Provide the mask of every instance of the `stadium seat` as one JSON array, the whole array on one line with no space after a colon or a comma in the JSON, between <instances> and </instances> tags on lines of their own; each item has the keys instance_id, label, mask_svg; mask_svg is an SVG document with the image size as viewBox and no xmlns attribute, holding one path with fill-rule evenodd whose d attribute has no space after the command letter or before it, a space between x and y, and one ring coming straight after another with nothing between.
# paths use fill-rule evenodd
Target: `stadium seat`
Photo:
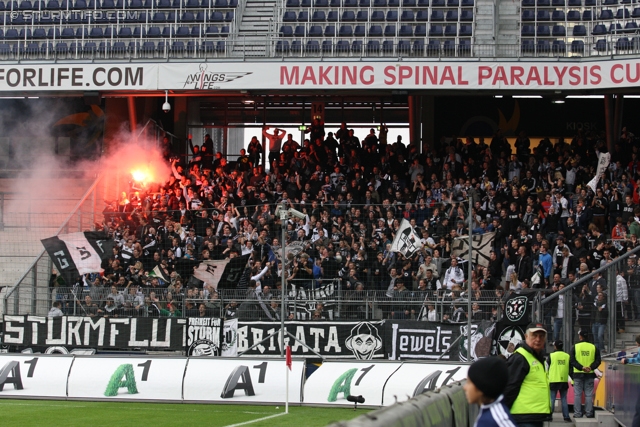
<instances>
[{"instance_id":1,"label":"stadium seat","mask_svg":"<svg viewBox=\"0 0 640 427\"><path fill-rule=\"evenodd\" d=\"M382 44L382 51L383 53L392 54L394 50L394 44L393 40L384 40Z\"/></svg>"},{"instance_id":2,"label":"stadium seat","mask_svg":"<svg viewBox=\"0 0 640 427\"><path fill-rule=\"evenodd\" d=\"M524 22L535 21L535 15L533 10L524 9L522 13L521 20Z\"/></svg>"},{"instance_id":3,"label":"stadium seat","mask_svg":"<svg viewBox=\"0 0 640 427\"><path fill-rule=\"evenodd\" d=\"M400 20L403 22L413 22L415 19L414 12L410 10L404 10L406 11L402 11L402 13L400 17Z\"/></svg>"},{"instance_id":4,"label":"stadium seat","mask_svg":"<svg viewBox=\"0 0 640 427\"><path fill-rule=\"evenodd\" d=\"M355 15L354 11L344 11L342 15L342 21L345 22L355 22Z\"/></svg>"},{"instance_id":5,"label":"stadium seat","mask_svg":"<svg viewBox=\"0 0 640 427\"><path fill-rule=\"evenodd\" d=\"M400 0L389 0L387 1L388 7L392 8L396 8L400 7Z\"/></svg>"},{"instance_id":6,"label":"stadium seat","mask_svg":"<svg viewBox=\"0 0 640 427\"><path fill-rule=\"evenodd\" d=\"M535 52L535 44L534 40L528 39L523 39L521 42L521 49L522 53L531 53Z\"/></svg>"},{"instance_id":7,"label":"stadium seat","mask_svg":"<svg viewBox=\"0 0 640 427\"><path fill-rule=\"evenodd\" d=\"M126 51L126 47L125 43L121 41L117 41L116 43L115 41L111 47L111 52L115 54L121 55L125 53Z\"/></svg>"},{"instance_id":8,"label":"stadium seat","mask_svg":"<svg viewBox=\"0 0 640 427\"><path fill-rule=\"evenodd\" d=\"M382 27L379 25L372 25L370 26L368 36L371 37L381 37L382 35Z\"/></svg>"},{"instance_id":9,"label":"stadium seat","mask_svg":"<svg viewBox=\"0 0 640 427\"><path fill-rule=\"evenodd\" d=\"M300 13L299 11L297 18L297 22L308 22L309 20L309 12L307 11L301 11Z\"/></svg>"},{"instance_id":10,"label":"stadium seat","mask_svg":"<svg viewBox=\"0 0 640 427\"><path fill-rule=\"evenodd\" d=\"M367 10L362 10L357 12L356 19L357 22L367 22L369 21L369 17L368 12Z\"/></svg>"},{"instance_id":11,"label":"stadium seat","mask_svg":"<svg viewBox=\"0 0 640 427\"><path fill-rule=\"evenodd\" d=\"M175 32L175 37L179 37L184 38L189 37L190 33L190 31L188 27L178 27Z\"/></svg>"},{"instance_id":12,"label":"stadium seat","mask_svg":"<svg viewBox=\"0 0 640 427\"><path fill-rule=\"evenodd\" d=\"M284 25L280 27L280 35L283 37L293 37L293 28L290 26L292 25Z\"/></svg>"},{"instance_id":13,"label":"stadium seat","mask_svg":"<svg viewBox=\"0 0 640 427\"><path fill-rule=\"evenodd\" d=\"M75 33L73 29L74 28L64 28L60 34L60 38L65 39L71 39L75 38ZM5 35L5 39L9 39L9 30Z\"/></svg>"},{"instance_id":14,"label":"stadium seat","mask_svg":"<svg viewBox=\"0 0 640 427\"><path fill-rule=\"evenodd\" d=\"M416 14L416 21L419 22L427 22L429 19L429 15L428 10L419 10Z\"/></svg>"},{"instance_id":15,"label":"stadium seat","mask_svg":"<svg viewBox=\"0 0 640 427\"><path fill-rule=\"evenodd\" d=\"M560 54L564 55L566 52L566 45L564 40L554 40L552 44L552 53L556 54Z\"/></svg>"},{"instance_id":16,"label":"stadium seat","mask_svg":"<svg viewBox=\"0 0 640 427\"><path fill-rule=\"evenodd\" d=\"M314 11L311 18L312 22L322 22L326 21L326 15L324 11Z\"/></svg>"},{"instance_id":17,"label":"stadium seat","mask_svg":"<svg viewBox=\"0 0 640 427\"><path fill-rule=\"evenodd\" d=\"M385 0L374 0L373 5L375 7L386 7L387 5L387 1Z\"/></svg>"},{"instance_id":18,"label":"stadium seat","mask_svg":"<svg viewBox=\"0 0 640 427\"><path fill-rule=\"evenodd\" d=\"M537 21L549 21L551 18L548 10L538 10L537 15Z\"/></svg>"},{"instance_id":19,"label":"stadium seat","mask_svg":"<svg viewBox=\"0 0 640 427\"><path fill-rule=\"evenodd\" d=\"M621 37L616 41L615 48L618 50L628 50L632 48L632 44L628 37Z\"/></svg>"},{"instance_id":20,"label":"stadium seat","mask_svg":"<svg viewBox=\"0 0 640 427\"><path fill-rule=\"evenodd\" d=\"M426 25L417 25L414 30L414 36L417 37L426 37L427 33L427 30Z\"/></svg>"},{"instance_id":21,"label":"stadium seat","mask_svg":"<svg viewBox=\"0 0 640 427\"><path fill-rule=\"evenodd\" d=\"M289 41L285 40L278 40L276 43L275 49L276 53L289 53L290 50Z\"/></svg>"},{"instance_id":22,"label":"stadium seat","mask_svg":"<svg viewBox=\"0 0 640 427\"><path fill-rule=\"evenodd\" d=\"M186 51L185 45L183 41L174 41L170 48L170 52L174 54L182 54Z\"/></svg>"},{"instance_id":23,"label":"stadium seat","mask_svg":"<svg viewBox=\"0 0 640 427\"><path fill-rule=\"evenodd\" d=\"M357 37L365 37L366 35L366 29L364 25L357 25L354 30L354 36Z\"/></svg>"},{"instance_id":24,"label":"stadium seat","mask_svg":"<svg viewBox=\"0 0 640 427\"><path fill-rule=\"evenodd\" d=\"M227 8L228 6L228 1L226 0L214 0L214 7L219 8ZM163 0L158 0L161 1Z\"/></svg>"},{"instance_id":25,"label":"stadium seat","mask_svg":"<svg viewBox=\"0 0 640 427\"><path fill-rule=\"evenodd\" d=\"M303 25L299 25L295 27L294 34L295 37L305 37L306 33L306 27Z\"/></svg>"},{"instance_id":26,"label":"stadium seat","mask_svg":"<svg viewBox=\"0 0 640 427\"><path fill-rule=\"evenodd\" d=\"M573 27L573 30L572 35L575 36L579 37L583 37L587 35L587 31L585 26L583 25L577 25Z\"/></svg>"},{"instance_id":27,"label":"stadium seat","mask_svg":"<svg viewBox=\"0 0 640 427\"><path fill-rule=\"evenodd\" d=\"M555 10L557 11L553 11L551 18L552 21L564 21L565 19L565 15L564 11L560 10Z\"/></svg>"},{"instance_id":28,"label":"stadium seat","mask_svg":"<svg viewBox=\"0 0 640 427\"><path fill-rule=\"evenodd\" d=\"M193 12L188 11L183 13L180 19L180 22L189 23L195 22L195 17L193 13Z\"/></svg>"},{"instance_id":29,"label":"stadium seat","mask_svg":"<svg viewBox=\"0 0 640 427\"><path fill-rule=\"evenodd\" d=\"M304 50L308 53L319 53L320 51L320 44L318 40L308 40Z\"/></svg>"},{"instance_id":30,"label":"stadium seat","mask_svg":"<svg viewBox=\"0 0 640 427\"><path fill-rule=\"evenodd\" d=\"M87 55L95 55L95 54L97 51L97 46L95 42L86 42L83 47L83 53Z\"/></svg>"},{"instance_id":31,"label":"stadium seat","mask_svg":"<svg viewBox=\"0 0 640 427\"><path fill-rule=\"evenodd\" d=\"M598 20L609 20L613 19L614 16L612 11L607 9L605 9L601 10Z\"/></svg>"},{"instance_id":32,"label":"stadium seat","mask_svg":"<svg viewBox=\"0 0 640 427\"><path fill-rule=\"evenodd\" d=\"M67 54L69 50L68 46L66 42L58 42L56 45L55 49L55 53L58 54Z\"/></svg>"},{"instance_id":33,"label":"stadium seat","mask_svg":"<svg viewBox=\"0 0 640 427\"><path fill-rule=\"evenodd\" d=\"M565 1L566 0L552 0L552 7L560 7L564 8L566 6Z\"/></svg>"},{"instance_id":34,"label":"stadium seat","mask_svg":"<svg viewBox=\"0 0 640 427\"><path fill-rule=\"evenodd\" d=\"M200 3L199 0L185 0L184 5L185 8L191 9L195 9L200 7Z\"/></svg>"},{"instance_id":35,"label":"stadium seat","mask_svg":"<svg viewBox=\"0 0 640 427\"><path fill-rule=\"evenodd\" d=\"M103 29L100 27L95 27L93 28L92 28L89 34L89 37L92 38L103 38L104 36Z\"/></svg>"},{"instance_id":36,"label":"stadium seat","mask_svg":"<svg viewBox=\"0 0 640 427\"><path fill-rule=\"evenodd\" d=\"M463 10L460 15L460 21L465 22L472 22L473 20L473 11L469 10Z\"/></svg>"},{"instance_id":37,"label":"stadium seat","mask_svg":"<svg viewBox=\"0 0 640 427\"><path fill-rule=\"evenodd\" d=\"M358 5L362 8L369 8L371 5L370 0L359 0Z\"/></svg>"},{"instance_id":38,"label":"stadium seat","mask_svg":"<svg viewBox=\"0 0 640 427\"><path fill-rule=\"evenodd\" d=\"M409 40L400 40L398 43L397 50L398 54L409 55L411 52L411 41Z\"/></svg>"},{"instance_id":39,"label":"stadium seat","mask_svg":"<svg viewBox=\"0 0 640 427\"><path fill-rule=\"evenodd\" d=\"M536 3L538 7L549 7L550 5L550 0L536 0Z\"/></svg>"},{"instance_id":40,"label":"stadium seat","mask_svg":"<svg viewBox=\"0 0 640 427\"><path fill-rule=\"evenodd\" d=\"M224 17L223 13L218 11L215 11L211 13L209 20L211 22L222 22L224 21Z\"/></svg>"},{"instance_id":41,"label":"stadium seat","mask_svg":"<svg viewBox=\"0 0 640 427\"><path fill-rule=\"evenodd\" d=\"M452 8L456 8L460 6L460 0L447 0L446 2L446 6Z\"/></svg>"},{"instance_id":42,"label":"stadium seat","mask_svg":"<svg viewBox=\"0 0 640 427\"><path fill-rule=\"evenodd\" d=\"M56 0L49 0L46 4L45 9L48 10L58 10L60 9L60 5L58 1ZM1 10L5 10L4 4L3 2L2 8Z\"/></svg>"},{"instance_id":43,"label":"stadium seat","mask_svg":"<svg viewBox=\"0 0 640 427\"><path fill-rule=\"evenodd\" d=\"M472 35L472 30L473 26L471 25L460 25L459 34L459 36L464 37L471 37Z\"/></svg>"},{"instance_id":44,"label":"stadium seat","mask_svg":"<svg viewBox=\"0 0 640 427\"><path fill-rule=\"evenodd\" d=\"M340 27L338 35L340 37L352 37L353 35L353 29L352 27L347 25L344 25Z\"/></svg>"},{"instance_id":45,"label":"stadium seat","mask_svg":"<svg viewBox=\"0 0 640 427\"><path fill-rule=\"evenodd\" d=\"M426 54L429 56L439 56L441 47L440 40L435 39L431 39L426 46Z\"/></svg>"},{"instance_id":46,"label":"stadium seat","mask_svg":"<svg viewBox=\"0 0 640 427\"><path fill-rule=\"evenodd\" d=\"M329 3L328 0L315 0L314 3L314 7L318 8L322 8L329 7Z\"/></svg>"},{"instance_id":47,"label":"stadium seat","mask_svg":"<svg viewBox=\"0 0 640 427\"><path fill-rule=\"evenodd\" d=\"M625 24L625 27L623 32L628 33L637 33L639 28L636 22L629 22Z\"/></svg>"},{"instance_id":48,"label":"stadium seat","mask_svg":"<svg viewBox=\"0 0 640 427\"><path fill-rule=\"evenodd\" d=\"M566 17L567 21L580 21L581 18L580 13L579 11L571 10L572 11L568 11Z\"/></svg>"},{"instance_id":49,"label":"stadium seat","mask_svg":"<svg viewBox=\"0 0 640 427\"><path fill-rule=\"evenodd\" d=\"M137 38L146 37L146 29L142 27L135 27L133 33L133 38Z\"/></svg>"},{"instance_id":50,"label":"stadium seat","mask_svg":"<svg viewBox=\"0 0 640 427\"><path fill-rule=\"evenodd\" d=\"M611 24L610 24L608 32L610 34L620 34L624 32L620 23L613 23Z\"/></svg>"},{"instance_id":51,"label":"stadium seat","mask_svg":"<svg viewBox=\"0 0 640 427\"><path fill-rule=\"evenodd\" d=\"M397 22L398 20L398 12L396 11L388 11L386 15L386 21L389 22Z\"/></svg>"},{"instance_id":52,"label":"stadium seat","mask_svg":"<svg viewBox=\"0 0 640 427\"><path fill-rule=\"evenodd\" d=\"M458 14L457 10L450 10L446 12L445 21L450 22L457 22L458 20Z\"/></svg>"},{"instance_id":53,"label":"stadium seat","mask_svg":"<svg viewBox=\"0 0 640 427\"><path fill-rule=\"evenodd\" d=\"M447 37L453 37L457 36L457 25L446 25L444 29L444 36Z\"/></svg>"},{"instance_id":54,"label":"stadium seat","mask_svg":"<svg viewBox=\"0 0 640 427\"><path fill-rule=\"evenodd\" d=\"M552 36L557 37L565 37L566 35L566 29L564 26L560 25L554 25L552 29Z\"/></svg>"},{"instance_id":55,"label":"stadium seat","mask_svg":"<svg viewBox=\"0 0 640 427\"><path fill-rule=\"evenodd\" d=\"M297 20L297 15L296 13L291 11L288 11L284 13L283 18L283 22L296 22Z\"/></svg>"},{"instance_id":56,"label":"stadium seat","mask_svg":"<svg viewBox=\"0 0 640 427\"><path fill-rule=\"evenodd\" d=\"M46 32L44 28L38 28L34 29L32 37L35 39L45 39L46 37Z\"/></svg>"},{"instance_id":57,"label":"stadium seat","mask_svg":"<svg viewBox=\"0 0 640 427\"><path fill-rule=\"evenodd\" d=\"M208 26L204 32L204 36L207 37L216 37L220 35L220 30L218 26L213 25L209 26ZM288 28L291 29L291 27Z\"/></svg>"},{"instance_id":58,"label":"stadium seat","mask_svg":"<svg viewBox=\"0 0 640 427\"><path fill-rule=\"evenodd\" d=\"M535 0L522 0L521 4L523 8L524 7L535 7Z\"/></svg>"},{"instance_id":59,"label":"stadium seat","mask_svg":"<svg viewBox=\"0 0 640 427\"><path fill-rule=\"evenodd\" d=\"M357 0L343 0L343 7L349 8L353 8L357 7Z\"/></svg>"},{"instance_id":60,"label":"stadium seat","mask_svg":"<svg viewBox=\"0 0 640 427\"><path fill-rule=\"evenodd\" d=\"M464 7L473 7L475 4L474 0L462 0L461 6Z\"/></svg>"},{"instance_id":61,"label":"stadium seat","mask_svg":"<svg viewBox=\"0 0 640 427\"><path fill-rule=\"evenodd\" d=\"M321 49L323 54L331 54L333 51L333 44L332 40L323 40L322 42Z\"/></svg>"},{"instance_id":62,"label":"stadium seat","mask_svg":"<svg viewBox=\"0 0 640 427\"><path fill-rule=\"evenodd\" d=\"M346 40L340 40L335 44L335 49L336 53L344 53L348 52L351 48L351 44ZM363 41L359 40L355 40L361 43Z\"/></svg>"},{"instance_id":63,"label":"stadium seat","mask_svg":"<svg viewBox=\"0 0 640 427\"><path fill-rule=\"evenodd\" d=\"M568 0L568 6L571 7L581 7L582 5L582 0Z\"/></svg>"},{"instance_id":64,"label":"stadium seat","mask_svg":"<svg viewBox=\"0 0 640 427\"><path fill-rule=\"evenodd\" d=\"M601 24L595 25L592 31L592 35L602 35L607 34L607 30L605 26ZM575 32L575 26L574 29L574 35L576 35Z\"/></svg>"},{"instance_id":65,"label":"stadium seat","mask_svg":"<svg viewBox=\"0 0 640 427\"><path fill-rule=\"evenodd\" d=\"M537 42L536 48L538 53L549 53L551 50L551 46L549 40L545 39L538 39Z\"/></svg>"},{"instance_id":66,"label":"stadium seat","mask_svg":"<svg viewBox=\"0 0 640 427\"><path fill-rule=\"evenodd\" d=\"M618 4L618 0L603 0L602 3L603 6L616 5Z\"/></svg>"},{"instance_id":67,"label":"stadium seat","mask_svg":"<svg viewBox=\"0 0 640 427\"><path fill-rule=\"evenodd\" d=\"M373 11L371 15L371 21L374 22L382 22L386 19L385 18L384 12L380 11Z\"/></svg>"},{"instance_id":68,"label":"stadium seat","mask_svg":"<svg viewBox=\"0 0 640 427\"><path fill-rule=\"evenodd\" d=\"M380 52L380 41L376 40L369 40L367 43L366 48L366 52L370 54L371 53L376 53L376 54Z\"/></svg>"},{"instance_id":69,"label":"stadium seat","mask_svg":"<svg viewBox=\"0 0 640 427\"><path fill-rule=\"evenodd\" d=\"M166 16L164 12L157 12L153 15L152 22L155 23L165 23L167 19L166 20Z\"/></svg>"},{"instance_id":70,"label":"stadium seat","mask_svg":"<svg viewBox=\"0 0 640 427\"><path fill-rule=\"evenodd\" d=\"M624 8L621 8L617 10L616 15L616 19L626 19L630 18L630 13L628 9Z\"/></svg>"},{"instance_id":71,"label":"stadium seat","mask_svg":"<svg viewBox=\"0 0 640 427\"><path fill-rule=\"evenodd\" d=\"M550 27L547 25L538 25L536 31L536 35L539 37L548 37L551 35L550 31Z\"/></svg>"},{"instance_id":72,"label":"stadium seat","mask_svg":"<svg viewBox=\"0 0 640 427\"><path fill-rule=\"evenodd\" d=\"M413 35L413 27L410 25L401 25L399 32L399 36L402 37L412 37Z\"/></svg>"},{"instance_id":73,"label":"stadium seat","mask_svg":"<svg viewBox=\"0 0 640 427\"><path fill-rule=\"evenodd\" d=\"M317 25L313 25L309 28L308 32L308 36L311 37L322 37L323 33L323 30L321 26Z\"/></svg>"},{"instance_id":74,"label":"stadium seat","mask_svg":"<svg viewBox=\"0 0 640 427\"><path fill-rule=\"evenodd\" d=\"M190 33L192 37L200 37L201 33L201 27L199 26L193 26L192 28L191 26L191 31Z\"/></svg>"},{"instance_id":75,"label":"stadium seat","mask_svg":"<svg viewBox=\"0 0 640 427\"><path fill-rule=\"evenodd\" d=\"M633 9L631 17L632 16L634 18L640 18L640 7L638 7Z\"/></svg>"},{"instance_id":76,"label":"stadium seat","mask_svg":"<svg viewBox=\"0 0 640 427\"><path fill-rule=\"evenodd\" d=\"M416 7L416 0L403 0L402 2L402 6L405 8L412 8Z\"/></svg>"},{"instance_id":77,"label":"stadium seat","mask_svg":"<svg viewBox=\"0 0 640 427\"><path fill-rule=\"evenodd\" d=\"M206 54L211 54L215 52L215 46L214 42L209 40L204 40L206 41L203 41L199 48L199 52Z\"/></svg>"},{"instance_id":78,"label":"stadium seat","mask_svg":"<svg viewBox=\"0 0 640 427\"><path fill-rule=\"evenodd\" d=\"M431 6L434 7L445 7L445 0L431 0Z\"/></svg>"},{"instance_id":79,"label":"stadium seat","mask_svg":"<svg viewBox=\"0 0 640 427\"><path fill-rule=\"evenodd\" d=\"M594 48L595 50L599 52L603 52L607 51L608 45L607 47L607 43L605 39L599 39L601 40L597 40L595 45Z\"/></svg>"},{"instance_id":80,"label":"stadium seat","mask_svg":"<svg viewBox=\"0 0 640 427\"><path fill-rule=\"evenodd\" d=\"M442 25L436 25L438 24L434 25L431 25L429 31L429 37L442 37L443 35L443 29Z\"/></svg>"},{"instance_id":81,"label":"stadium seat","mask_svg":"<svg viewBox=\"0 0 640 427\"><path fill-rule=\"evenodd\" d=\"M297 8L301 5L300 4L299 0L287 0L286 3L286 7L289 8Z\"/></svg>"},{"instance_id":82,"label":"stadium seat","mask_svg":"<svg viewBox=\"0 0 640 427\"><path fill-rule=\"evenodd\" d=\"M54 47L52 42L46 42L41 44L40 49L40 53L43 57L44 56L55 53L54 52Z\"/></svg>"},{"instance_id":83,"label":"stadium seat","mask_svg":"<svg viewBox=\"0 0 640 427\"><path fill-rule=\"evenodd\" d=\"M396 35L396 26L394 25L386 25L384 31L384 36L387 37L395 37Z\"/></svg>"},{"instance_id":84,"label":"stadium seat","mask_svg":"<svg viewBox=\"0 0 640 427\"><path fill-rule=\"evenodd\" d=\"M531 25L523 25L521 29L521 35L524 37L530 37L535 35L535 27Z\"/></svg>"},{"instance_id":85,"label":"stadium seat","mask_svg":"<svg viewBox=\"0 0 640 427\"><path fill-rule=\"evenodd\" d=\"M325 27L324 33L325 37L335 37L336 31L336 27L333 25L329 25Z\"/></svg>"},{"instance_id":86,"label":"stadium seat","mask_svg":"<svg viewBox=\"0 0 640 427\"><path fill-rule=\"evenodd\" d=\"M449 56L455 56L456 48L456 41L454 40L445 40L442 46L442 51L444 55Z\"/></svg>"},{"instance_id":87,"label":"stadium seat","mask_svg":"<svg viewBox=\"0 0 640 427\"><path fill-rule=\"evenodd\" d=\"M417 0L417 6L423 8L425 8L429 6L429 0Z\"/></svg>"},{"instance_id":88,"label":"stadium seat","mask_svg":"<svg viewBox=\"0 0 640 427\"><path fill-rule=\"evenodd\" d=\"M431 16L430 20L434 22L437 22L444 21L444 15L442 11L440 10L433 10L431 14Z\"/></svg>"},{"instance_id":89,"label":"stadium seat","mask_svg":"<svg viewBox=\"0 0 640 427\"><path fill-rule=\"evenodd\" d=\"M586 10L583 12L582 19L583 21L587 21L587 22L592 20L592 11L590 10Z\"/></svg>"},{"instance_id":90,"label":"stadium seat","mask_svg":"<svg viewBox=\"0 0 640 427\"><path fill-rule=\"evenodd\" d=\"M592 7L597 6L597 0L585 0L584 5L586 7Z\"/></svg>"},{"instance_id":91,"label":"stadium seat","mask_svg":"<svg viewBox=\"0 0 640 427\"><path fill-rule=\"evenodd\" d=\"M162 37L162 33L159 27L153 26L154 27L149 27L147 31L147 37L156 38Z\"/></svg>"}]
</instances>

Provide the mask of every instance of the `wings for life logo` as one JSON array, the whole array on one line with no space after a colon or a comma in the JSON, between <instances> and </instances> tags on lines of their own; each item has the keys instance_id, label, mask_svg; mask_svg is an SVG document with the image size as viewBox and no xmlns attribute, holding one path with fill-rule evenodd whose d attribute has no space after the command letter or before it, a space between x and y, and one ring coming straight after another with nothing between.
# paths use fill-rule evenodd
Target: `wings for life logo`
<instances>
[{"instance_id":1,"label":"wings for life logo","mask_svg":"<svg viewBox=\"0 0 640 427\"><path fill-rule=\"evenodd\" d=\"M199 65L199 72L188 75L183 86L184 90L188 88L205 90L208 89L217 89L221 84L228 83L246 76L252 74L252 72L218 72L214 70L208 71L208 64L203 63Z\"/></svg>"},{"instance_id":2,"label":"wings for life logo","mask_svg":"<svg viewBox=\"0 0 640 427\"><path fill-rule=\"evenodd\" d=\"M377 328L368 322L359 322L352 330L345 342L346 347L353 353L357 360L371 360L376 352L382 348L382 340L379 335Z\"/></svg>"},{"instance_id":3,"label":"wings for life logo","mask_svg":"<svg viewBox=\"0 0 640 427\"><path fill-rule=\"evenodd\" d=\"M522 296L512 298L506 303L505 312L505 316L510 322L515 323L523 319L525 315L527 307L528 301L527 297Z\"/></svg>"}]
</instances>

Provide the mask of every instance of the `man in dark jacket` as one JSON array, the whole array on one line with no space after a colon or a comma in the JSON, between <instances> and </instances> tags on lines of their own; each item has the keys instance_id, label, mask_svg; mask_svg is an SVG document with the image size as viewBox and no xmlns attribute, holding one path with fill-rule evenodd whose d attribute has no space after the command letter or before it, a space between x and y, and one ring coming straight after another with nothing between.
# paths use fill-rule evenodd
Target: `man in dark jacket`
<instances>
[{"instance_id":1,"label":"man in dark jacket","mask_svg":"<svg viewBox=\"0 0 640 427\"><path fill-rule=\"evenodd\" d=\"M527 251L525 245L520 245L518 249L518 256L515 263L516 271L518 275L518 279L521 283L526 279L530 280L532 276L533 272L533 264L530 257L527 255Z\"/></svg>"},{"instance_id":2,"label":"man in dark jacket","mask_svg":"<svg viewBox=\"0 0 640 427\"><path fill-rule=\"evenodd\" d=\"M509 374L509 381L504 392L504 404L509 408L514 419L519 426L536 427L542 427L545 421L551 420L550 390L545 361L542 354L545 348L547 332L543 325L539 323L530 323L527 328L525 335L525 340L521 342L507 362Z\"/></svg>"}]
</instances>

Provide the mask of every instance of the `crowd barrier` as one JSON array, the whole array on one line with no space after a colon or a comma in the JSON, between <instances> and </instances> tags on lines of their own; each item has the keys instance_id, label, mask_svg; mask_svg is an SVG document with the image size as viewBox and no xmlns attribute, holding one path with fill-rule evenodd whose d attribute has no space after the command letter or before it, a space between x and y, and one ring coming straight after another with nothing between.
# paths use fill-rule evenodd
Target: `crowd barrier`
<instances>
[{"instance_id":1,"label":"crowd barrier","mask_svg":"<svg viewBox=\"0 0 640 427\"><path fill-rule=\"evenodd\" d=\"M478 410L477 405L468 405L461 383L457 382L452 384L444 385L439 390L417 395L409 400L364 414L349 421L344 421L332 424L328 427L395 427L418 426L443 427L470 427L473 423Z\"/></svg>"},{"instance_id":2,"label":"crowd barrier","mask_svg":"<svg viewBox=\"0 0 640 427\"><path fill-rule=\"evenodd\" d=\"M1 354L0 359L0 398L35 398L58 399L181 402L214 403L245 402L260 404L280 404L286 401L285 373L287 368L284 359L224 358L199 357L131 356L127 357L25 354ZM468 365L458 365L431 363L353 361L349 362L325 362L305 381L305 359L293 359L290 376L289 399L291 404L303 404L349 406L348 395L362 395L366 400L365 405L371 408L390 405L466 378Z\"/></svg>"}]
</instances>

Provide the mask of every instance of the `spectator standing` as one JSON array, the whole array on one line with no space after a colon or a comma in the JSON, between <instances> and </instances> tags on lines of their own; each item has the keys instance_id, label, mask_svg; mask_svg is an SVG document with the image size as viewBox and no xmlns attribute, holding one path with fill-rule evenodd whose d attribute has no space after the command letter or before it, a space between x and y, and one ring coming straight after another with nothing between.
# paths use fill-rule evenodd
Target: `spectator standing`
<instances>
[{"instance_id":1,"label":"spectator standing","mask_svg":"<svg viewBox=\"0 0 640 427\"><path fill-rule=\"evenodd\" d=\"M59 301L54 301L52 305L52 307L49 311L47 315L47 317L61 317L65 315L61 309L63 304Z\"/></svg>"},{"instance_id":2,"label":"spectator standing","mask_svg":"<svg viewBox=\"0 0 640 427\"><path fill-rule=\"evenodd\" d=\"M621 361L622 364L640 364L640 352L639 350L635 357L622 358ZM640 347L640 335L635 336L635 341L636 345Z\"/></svg>"},{"instance_id":3,"label":"spectator standing","mask_svg":"<svg viewBox=\"0 0 640 427\"><path fill-rule=\"evenodd\" d=\"M551 394L551 407L553 411L558 392L560 395L563 417L565 422L571 422L569 414L567 399L568 382L570 363L570 358L569 354L563 351L563 341L554 341L554 351L547 357L547 363L549 366L549 382Z\"/></svg>"},{"instance_id":4,"label":"spectator standing","mask_svg":"<svg viewBox=\"0 0 640 427\"><path fill-rule=\"evenodd\" d=\"M619 333L624 333L626 325L625 321L627 309L628 299L628 290L627 283L623 276L621 272L619 272L616 277L616 328Z\"/></svg>"}]
</instances>

